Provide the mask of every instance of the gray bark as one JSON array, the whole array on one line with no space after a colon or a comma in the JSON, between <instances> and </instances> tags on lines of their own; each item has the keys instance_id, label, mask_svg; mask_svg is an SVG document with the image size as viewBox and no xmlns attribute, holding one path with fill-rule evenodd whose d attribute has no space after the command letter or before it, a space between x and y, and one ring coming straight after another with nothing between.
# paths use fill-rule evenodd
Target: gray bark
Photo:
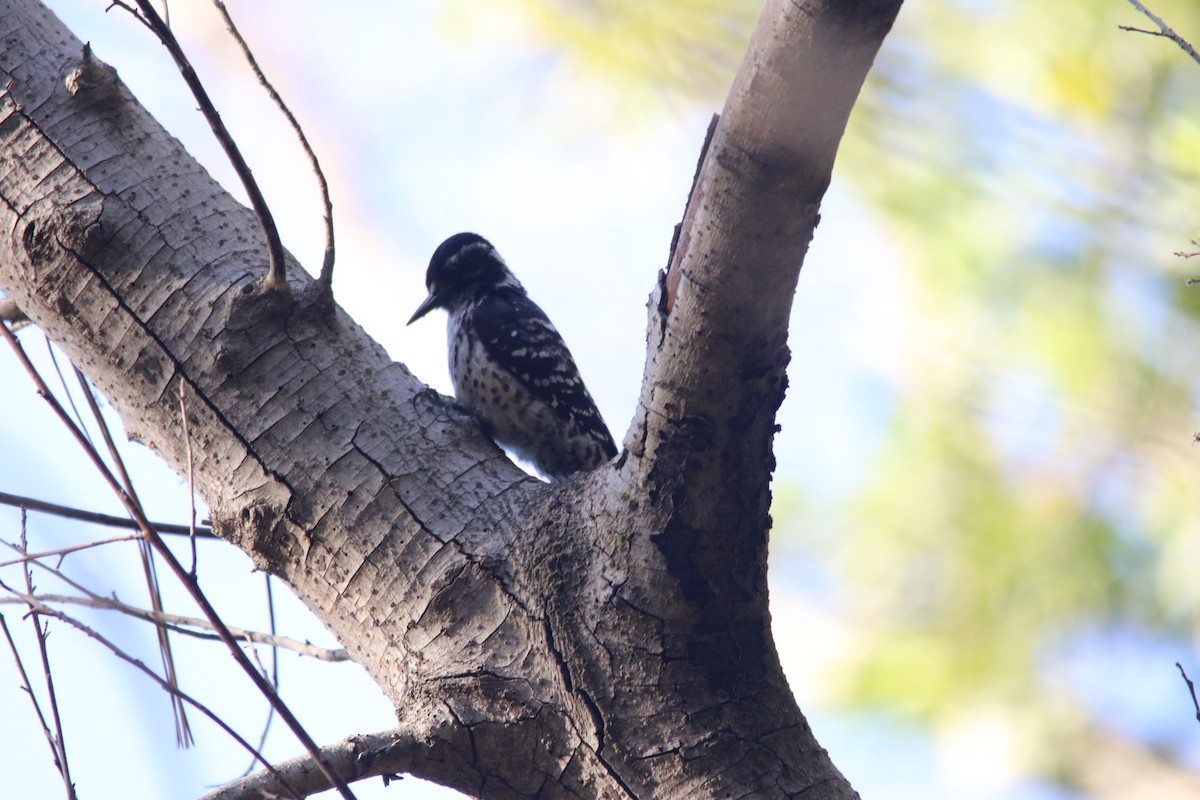
<instances>
[{"instance_id":1,"label":"gray bark","mask_svg":"<svg viewBox=\"0 0 1200 800\"><path fill-rule=\"evenodd\" d=\"M479 797L856 797L815 740L779 669L767 608L766 562L774 415L785 390L790 300L848 113L901 0L768 2L701 167L670 266L652 296L644 390L618 460L578 480L554 488L527 477L440 397L389 356L343 313L313 302L309 278L289 262L290 295L261 290L267 258L255 218L225 193L141 108L107 66L81 60L82 45L33 0L0 0L0 278L0 290L65 350L119 411L129 432L179 468L186 457L178 409L180 383L187 398L197 488L211 507L214 529L292 587L382 687L395 705L405 747L401 769Z\"/></svg>"}]
</instances>

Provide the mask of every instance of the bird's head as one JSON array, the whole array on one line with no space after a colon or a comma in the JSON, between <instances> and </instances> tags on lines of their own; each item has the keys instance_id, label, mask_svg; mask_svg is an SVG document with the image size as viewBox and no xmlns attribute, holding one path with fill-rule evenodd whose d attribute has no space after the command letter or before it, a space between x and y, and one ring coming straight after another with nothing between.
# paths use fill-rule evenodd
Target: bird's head
<instances>
[{"instance_id":1,"label":"bird's head","mask_svg":"<svg viewBox=\"0 0 1200 800\"><path fill-rule=\"evenodd\" d=\"M451 309L458 304L505 286L521 288L492 244L479 234L465 232L453 235L440 244L432 256L427 270L426 283L429 294L409 320L409 325L436 308Z\"/></svg>"}]
</instances>

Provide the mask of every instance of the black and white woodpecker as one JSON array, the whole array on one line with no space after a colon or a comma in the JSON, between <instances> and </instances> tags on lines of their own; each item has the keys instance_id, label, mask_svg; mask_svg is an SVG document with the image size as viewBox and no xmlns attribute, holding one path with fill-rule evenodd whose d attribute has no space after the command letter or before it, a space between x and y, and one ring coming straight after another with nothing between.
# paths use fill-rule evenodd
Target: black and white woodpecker
<instances>
[{"instance_id":1,"label":"black and white woodpecker","mask_svg":"<svg viewBox=\"0 0 1200 800\"><path fill-rule=\"evenodd\" d=\"M448 343L449 369L458 403L466 407L495 441L529 463L552 481L561 481L575 473L596 468L617 455L614 441L581 377L574 360L562 338L541 308L533 302L491 243L475 233L458 233L445 240L433 253L426 276L428 296L415 311L408 325L439 307L448 311Z\"/></svg>"}]
</instances>

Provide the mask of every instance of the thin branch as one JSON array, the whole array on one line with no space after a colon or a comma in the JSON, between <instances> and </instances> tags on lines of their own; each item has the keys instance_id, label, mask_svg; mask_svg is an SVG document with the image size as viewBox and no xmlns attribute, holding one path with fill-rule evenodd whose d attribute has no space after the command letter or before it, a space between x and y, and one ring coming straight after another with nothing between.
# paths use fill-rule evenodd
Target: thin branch
<instances>
[{"instance_id":1,"label":"thin branch","mask_svg":"<svg viewBox=\"0 0 1200 800\"><path fill-rule=\"evenodd\" d=\"M103 438L110 457L118 472L123 486L135 503L140 504L133 482L125 466L106 420L105 420L94 393L84 374L78 368L72 365L76 379ZM83 422L79 421L80 428L84 427Z\"/></svg>"},{"instance_id":2,"label":"thin branch","mask_svg":"<svg viewBox=\"0 0 1200 800\"><path fill-rule=\"evenodd\" d=\"M73 508L14 494L0 492L0 505L24 508L28 510L97 524L110 527L134 530L140 530L138 523L126 517L121 517ZM188 535L190 531L189 526L167 523L151 522L150 524L160 533L179 535ZM216 538L210 527L196 527L196 535L205 538Z\"/></svg>"},{"instance_id":3,"label":"thin branch","mask_svg":"<svg viewBox=\"0 0 1200 800\"><path fill-rule=\"evenodd\" d=\"M77 545L63 547L37 553L28 553L8 561L0 561L0 568L28 562L36 562L53 557L63 558L67 555L87 549L113 543L136 541L142 541L142 537L138 535L127 535L92 541ZM21 552L19 548L7 542L3 543Z\"/></svg>"},{"instance_id":4,"label":"thin branch","mask_svg":"<svg viewBox=\"0 0 1200 800\"><path fill-rule=\"evenodd\" d=\"M150 25L149 21L140 14L137 9L131 6L122 0L112 0L105 10L106 12L114 8L120 8L128 13L138 22L147 28L151 33L155 33L154 28ZM89 47L85 44L85 55L91 51Z\"/></svg>"},{"instance_id":5,"label":"thin branch","mask_svg":"<svg viewBox=\"0 0 1200 800\"><path fill-rule=\"evenodd\" d=\"M393 730L372 734L351 736L338 743L322 748L321 755L352 781L382 776L386 782L397 779L402 773L409 772L424 758L428 759L438 740L426 741L400 730ZM246 778L225 785L203 796L200 800L247 800L273 796L277 789L271 775L259 772ZM308 796L327 790L329 786L314 769L311 757L301 756L275 765L276 772L286 777L291 784Z\"/></svg>"},{"instance_id":6,"label":"thin branch","mask_svg":"<svg viewBox=\"0 0 1200 800\"><path fill-rule=\"evenodd\" d=\"M195 579L190 576L147 519L142 508L124 491L85 436L72 421L48 389L19 342L5 326L0 325L0 333L7 341L34 382L38 392L68 429L121 502L138 523L144 536L163 558L210 622L235 659L261 692L275 708L309 753L313 754L316 765L346 800L353 800L354 796L344 781L328 768L319 755L319 747L266 679L259 674L222 621Z\"/></svg>"},{"instance_id":7,"label":"thin branch","mask_svg":"<svg viewBox=\"0 0 1200 800\"><path fill-rule=\"evenodd\" d=\"M16 563L24 563L36 566L50 574L58 580L62 582L93 599L99 599L101 596L92 591L82 584L74 580L64 572L41 561L33 558L20 558ZM27 552L20 546L0 539L0 543L21 555Z\"/></svg>"},{"instance_id":8,"label":"thin branch","mask_svg":"<svg viewBox=\"0 0 1200 800\"><path fill-rule=\"evenodd\" d=\"M83 373L73 364L75 376L107 448L111 460L118 472L125 491L136 505L141 506L141 502L107 422L102 413L94 392ZM164 610L153 550L148 542L142 541L139 552L148 594L153 609L159 613ZM177 744L183 747L188 747L195 743L186 714L186 707L175 695L170 696L175 721ZM156 633L165 676L168 681L176 683L178 679L168 632L162 626L157 626Z\"/></svg>"},{"instance_id":9,"label":"thin branch","mask_svg":"<svg viewBox=\"0 0 1200 800\"><path fill-rule=\"evenodd\" d=\"M35 637L43 669L43 676L54 729L52 740L56 754L55 759L62 779L68 800L75 800L76 796L75 788L71 779L63 729L50 663L47 644L48 629L44 628L37 610L30 607L30 620L35 632ZM20 529L20 549L27 552L26 525L26 513L22 510ZM22 570L28 593L33 594L34 586L29 564L25 563Z\"/></svg>"},{"instance_id":10,"label":"thin branch","mask_svg":"<svg viewBox=\"0 0 1200 800\"><path fill-rule=\"evenodd\" d=\"M331 286L335 255L334 232L331 200L327 181L318 159L305 134L302 127L280 95L262 71L248 44L242 36L222 0L212 0L221 14L229 31L234 38L261 85L265 88L271 98L289 122L306 154L319 185L322 197L325 232L325 248L322 266L318 280L322 292L331 298Z\"/></svg>"},{"instance_id":11,"label":"thin branch","mask_svg":"<svg viewBox=\"0 0 1200 800\"><path fill-rule=\"evenodd\" d=\"M60 620L98 642L123 661L130 664L152 679L164 690L200 711L263 764L266 771L278 780L280 789L290 792L295 799L303 796L289 785L286 776L278 774L265 757L209 708L160 676L142 662L126 652L94 629L76 619L42 603L37 597L20 593L0 580L0 587L17 597L35 613Z\"/></svg>"},{"instance_id":12,"label":"thin branch","mask_svg":"<svg viewBox=\"0 0 1200 800\"><path fill-rule=\"evenodd\" d=\"M1188 260L1194 257L1200 256L1200 250L1191 252L1183 251L1176 251L1173 255ZM1194 247L1200 248L1200 240L1192 239L1189 243ZM1189 279L1188 283L1191 284L1197 281L1194 279Z\"/></svg>"},{"instance_id":13,"label":"thin branch","mask_svg":"<svg viewBox=\"0 0 1200 800\"><path fill-rule=\"evenodd\" d=\"M277 622L273 595L272 580L270 574L264 574L270 632L272 636L277 635ZM264 723L259 742L259 749L264 748L275 716L274 708L269 708L267 717ZM279 670L279 655L278 648L272 648L272 684L276 691L280 689ZM255 765L252 761L238 778L244 778L252 773ZM343 648L341 652L348 658L348 654Z\"/></svg>"},{"instance_id":14,"label":"thin branch","mask_svg":"<svg viewBox=\"0 0 1200 800\"><path fill-rule=\"evenodd\" d=\"M212 625L205 619L145 609L129 605L113 598L92 595L85 597L44 593L31 595L44 604L62 603L103 610L116 611L132 618L163 625L180 634L208 640L220 640L216 634L203 632L214 630ZM247 642L267 645L275 649L284 649L325 662L336 663L351 661L345 648L330 649L271 633L265 633L228 625L233 637ZM19 600L0 600L0 604ZM45 564L37 565L49 569Z\"/></svg>"},{"instance_id":15,"label":"thin branch","mask_svg":"<svg viewBox=\"0 0 1200 800\"><path fill-rule=\"evenodd\" d=\"M147 0L135 0L140 15L128 4L118 0L109 5L128 10L152 31L172 56L182 77L199 105L201 111L239 178L248 196L267 243L269 264L265 287L270 290L287 291L283 245L269 207L249 167L211 100L206 90L169 26Z\"/></svg>"},{"instance_id":16,"label":"thin branch","mask_svg":"<svg viewBox=\"0 0 1200 800\"><path fill-rule=\"evenodd\" d=\"M216 630L208 620L141 608L124 603L115 596L105 597L94 592L73 579L59 568L46 564L34 554L28 554L16 545L0 540L1 544L23 554L22 558L0 564L0 568L15 563L27 563L38 567L53 577L82 593L85 597L44 593L32 595L44 603L57 602L104 610L112 610L194 638L220 641L219 634L202 632ZM229 630L237 637L248 642L265 644L271 647L277 660L277 651L281 648L328 662L338 662L351 660L345 648L333 650L278 635L274 629L268 634L231 626ZM141 537L130 537L134 541L145 542ZM19 601L0 599L0 604ZM50 551L49 555L58 555L58 551Z\"/></svg>"},{"instance_id":17,"label":"thin branch","mask_svg":"<svg viewBox=\"0 0 1200 800\"><path fill-rule=\"evenodd\" d=\"M1197 721L1200 721L1200 701L1198 701L1194 682L1189 677L1180 663L1176 662L1175 664L1187 686L1190 695L1195 709L1196 717Z\"/></svg>"},{"instance_id":18,"label":"thin branch","mask_svg":"<svg viewBox=\"0 0 1200 800\"><path fill-rule=\"evenodd\" d=\"M52 342L43 333L43 339L47 349L47 353L63 392L79 427L84 430L90 443L92 438L75 403L74 397L70 390L60 365Z\"/></svg>"},{"instance_id":19,"label":"thin branch","mask_svg":"<svg viewBox=\"0 0 1200 800\"><path fill-rule=\"evenodd\" d=\"M59 758L58 748L43 711L35 693L15 642L5 620L4 616L0 613L0 627L3 631L11 652L14 658L22 683L22 687L29 697L51 751L55 767L67 782L69 787L69 781L63 773L64 766Z\"/></svg>"},{"instance_id":20,"label":"thin branch","mask_svg":"<svg viewBox=\"0 0 1200 800\"><path fill-rule=\"evenodd\" d=\"M1118 26L1122 30L1164 37L1173 41L1196 62L1200 65L1200 55L1187 39L1181 36L1165 23L1165 21L1150 10L1139 0L1128 0L1132 6L1158 26L1159 31L1150 31L1130 26Z\"/></svg>"}]
</instances>

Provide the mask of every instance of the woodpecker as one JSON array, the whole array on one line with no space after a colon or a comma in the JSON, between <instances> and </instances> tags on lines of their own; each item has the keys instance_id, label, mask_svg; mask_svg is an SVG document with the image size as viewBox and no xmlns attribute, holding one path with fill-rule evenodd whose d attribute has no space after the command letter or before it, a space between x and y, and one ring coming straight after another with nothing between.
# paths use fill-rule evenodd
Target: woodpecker
<instances>
[{"instance_id":1,"label":"woodpecker","mask_svg":"<svg viewBox=\"0 0 1200 800\"><path fill-rule=\"evenodd\" d=\"M407 323L411 324L438 307L448 311L448 347L449 369L457 402L467 408L496 442L529 463L550 480L558 483L575 473L596 468L616 455L615 443L583 381L569 349L544 312L532 300L491 243L476 233L458 233L445 240L433 253L426 273L428 294Z\"/></svg>"}]
</instances>

